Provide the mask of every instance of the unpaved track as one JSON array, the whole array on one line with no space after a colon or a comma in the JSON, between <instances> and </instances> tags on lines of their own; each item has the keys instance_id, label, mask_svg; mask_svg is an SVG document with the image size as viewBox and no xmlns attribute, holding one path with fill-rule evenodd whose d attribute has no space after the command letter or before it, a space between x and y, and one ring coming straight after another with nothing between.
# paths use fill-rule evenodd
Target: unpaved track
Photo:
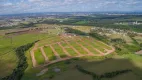
<instances>
[{"instance_id":1,"label":"unpaved track","mask_svg":"<svg viewBox=\"0 0 142 80\"><path fill-rule=\"evenodd\" d=\"M32 60L33 66L34 67L38 66L37 65L37 63L34 55L34 51L32 50L30 51Z\"/></svg>"},{"instance_id":2,"label":"unpaved track","mask_svg":"<svg viewBox=\"0 0 142 80\"><path fill-rule=\"evenodd\" d=\"M51 44L50 47L52 50L57 59L58 59L62 58L60 56L52 46Z\"/></svg>"},{"instance_id":3,"label":"unpaved track","mask_svg":"<svg viewBox=\"0 0 142 80\"><path fill-rule=\"evenodd\" d=\"M115 48L112 47L112 50L110 50L104 49L108 52L104 54L107 55L115 51Z\"/></svg>"},{"instance_id":4,"label":"unpaved track","mask_svg":"<svg viewBox=\"0 0 142 80\"><path fill-rule=\"evenodd\" d=\"M71 56L61 44L60 41L58 44L62 49L67 56Z\"/></svg>"},{"instance_id":5,"label":"unpaved track","mask_svg":"<svg viewBox=\"0 0 142 80\"><path fill-rule=\"evenodd\" d=\"M38 44L36 42L33 48L30 52L32 60L33 66L34 67L38 66L37 65L37 62L35 58L35 54L34 56L35 53L34 52L37 48Z\"/></svg>"},{"instance_id":6,"label":"unpaved track","mask_svg":"<svg viewBox=\"0 0 142 80\"><path fill-rule=\"evenodd\" d=\"M40 47L41 52L44 57L45 61L48 62L49 61L48 57L47 57L45 52L43 48L44 47Z\"/></svg>"}]
</instances>

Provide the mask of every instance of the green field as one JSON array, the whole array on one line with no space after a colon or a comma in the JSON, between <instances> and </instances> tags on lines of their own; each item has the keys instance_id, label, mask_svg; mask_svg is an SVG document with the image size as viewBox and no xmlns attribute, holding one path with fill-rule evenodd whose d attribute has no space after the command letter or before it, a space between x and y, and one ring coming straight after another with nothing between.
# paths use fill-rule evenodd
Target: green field
<instances>
[{"instance_id":1,"label":"green field","mask_svg":"<svg viewBox=\"0 0 142 80\"><path fill-rule=\"evenodd\" d=\"M77 56L77 53L71 48L69 48L71 47L66 44L68 43L62 43L61 45L64 47L71 56Z\"/></svg>"},{"instance_id":2,"label":"green field","mask_svg":"<svg viewBox=\"0 0 142 80\"><path fill-rule=\"evenodd\" d=\"M88 49L90 51L95 54L100 54L100 53L93 49L93 48L92 44L89 44L85 42L87 41L81 42L83 41L79 41L77 42L81 44ZM91 48L91 46L92 46L92 47Z\"/></svg>"},{"instance_id":3,"label":"green field","mask_svg":"<svg viewBox=\"0 0 142 80\"><path fill-rule=\"evenodd\" d=\"M15 56L15 52L13 51L10 52L0 56L0 78L10 74L16 66L17 64L17 59L18 61L16 54Z\"/></svg>"},{"instance_id":4,"label":"green field","mask_svg":"<svg viewBox=\"0 0 142 80\"><path fill-rule=\"evenodd\" d=\"M52 50L49 46L45 46L44 49L45 52L47 57L48 57L50 61L53 60L57 59L56 58L56 56L54 54Z\"/></svg>"},{"instance_id":5,"label":"green field","mask_svg":"<svg viewBox=\"0 0 142 80\"><path fill-rule=\"evenodd\" d=\"M68 52L68 54L69 52L71 56L77 56L77 54L74 50L70 48L66 48L66 49Z\"/></svg>"},{"instance_id":6,"label":"green field","mask_svg":"<svg viewBox=\"0 0 142 80\"><path fill-rule=\"evenodd\" d=\"M48 37L38 42L38 46L42 46L46 45L57 42L61 41L60 37L56 35L48 35Z\"/></svg>"},{"instance_id":7,"label":"green field","mask_svg":"<svg viewBox=\"0 0 142 80\"><path fill-rule=\"evenodd\" d=\"M67 56L62 49L58 44L54 44L53 46L55 50L60 56L62 58L67 57Z\"/></svg>"},{"instance_id":8,"label":"green field","mask_svg":"<svg viewBox=\"0 0 142 80\"><path fill-rule=\"evenodd\" d=\"M133 41L128 35L125 35L125 36L121 34L113 34L109 36L111 39L119 39L119 38L124 40L126 43L131 45Z\"/></svg>"},{"instance_id":9,"label":"green field","mask_svg":"<svg viewBox=\"0 0 142 80\"><path fill-rule=\"evenodd\" d=\"M95 39L94 40L93 38L94 42L96 42L96 44L101 46L102 47L106 49L111 50L112 48L102 43Z\"/></svg>"},{"instance_id":10,"label":"green field","mask_svg":"<svg viewBox=\"0 0 142 80\"><path fill-rule=\"evenodd\" d=\"M73 41L70 41L69 43L82 54L88 54L83 48Z\"/></svg>"},{"instance_id":11,"label":"green field","mask_svg":"<svg viewBox=\"0 0 142 80\"><path fill-rule=\"evenodd\" d=\"M83 38L88 44L92 44L92 46L93 46L102 52L106 52L104 50L104 47L98 44L98 42L93 41L95 42L93 42L85 38Z\"/></svg>"},{"instance_id":12,"label":"green field","mask_svg":"<svg viewBox=\"0 0 142 80\"><path fill-rule=\"evenodd\" d=\"M44 57L43 56L40 50L41 49L37 49L35 52L35 58L38 64L40 65L45 63Z\"/></svg>"}]
</instances>

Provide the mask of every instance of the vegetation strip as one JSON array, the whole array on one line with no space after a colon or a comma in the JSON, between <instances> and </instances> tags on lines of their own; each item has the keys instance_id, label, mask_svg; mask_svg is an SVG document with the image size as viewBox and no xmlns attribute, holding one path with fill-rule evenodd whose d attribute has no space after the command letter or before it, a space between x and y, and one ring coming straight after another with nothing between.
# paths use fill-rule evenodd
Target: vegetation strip
<instances>
[{"instance_id":1,"label":"vegetation strip","mask_svg":"<svg viewBox=\"0 0 142 80\"><path fill-rule=\"evenodd\" d=\"M43 47L40 47L41 52L44 57L46 62L49 61L48 57L46 55L44 49L43 51Z\"/></svg>"},{"instance_id":2,"label":"vegetation strip","mask_svg":"<svg viewBox=\"0 0 142 80\"><path fill-rule=\"evenodd\" d=\"M43 57L42 53L39 48L36 50L35 51L35 58L37 62L37 65L44 64L45 62L44 55Z\"/></svg>"},{"instance_id":3,"label":"vegetation strip","mask_svg":"<svg viewBox=\"0 0 142 80\"><path fill-rule=\"evenodd\" d=\"M129 69L117 71L105 73L100 75L98 75L92 72L86 70L81 67L82 66L76 65L75 68L76 66L77 70L81 72L92 76L93 78L93 80L101 80L103 78L112 78L125 73L131 72L133 71Z\"/></svg>"},{"instance_id":4,"label":"vegetation strip","mask_svg":"<svg viewBox=\"0 0 142 80\"><path fill-rule=\"evenodd\" d=\"M12 74L10 74L10 75L3 78L1 79L4 80L20 80L22 77L24 73L24 72L28 66L27 59L25 56L25 52L35 44L33 43L38 42L36 41L32 43L29 43L29 44L18 47L15 51L18 58L19 59L17 67L13 70Z\"/></svg>"},{"instance_id":5,"label":"vegetation strip","mask_svg":"<svg viewBox=\"0 0 142 80\"><path fill-rule=\"evenodd\" d=\"M93 46L91 45L79 38L79 40L85 43L90 46L96 51L100 53L102 55L104 55L104 53L97 49Z\"/></svg>"},{"instance_id":6,"label":"vegetation strip","mask_svg":"<svg viewBox=\"0 0 142 80\"><path fill-rule=\"evenodd\" d=\"M62 58L60 56L55 50L52 46L51 44L50 47L52 50L57 59L58 59Z\"/></svg>"},{"instance_id":7,"label":"vegetation strip","mask_svg":"<svg viewBox=\"0 0 142 80\"><path fill-rule=\"evenodd\" d=\"M78 53L78 49L77 51L72 45L71 46L69 42L63 39L75 52L80 56L81 55L82 55L79 51Z\"/></svg>"},{"instance_id":8,"label":"vegetation strip","mask_svg":"<svg viewBox=\"0 0 142 80\"><path fill-rule=\"evenodd\" d=\"M89 55L95 55L91 52L85 47L81 44L76 41L76 43L84 49L88 54Z\"/></svg>"},{"instance_id":9,"label":"vegetation strip","mask_svg":"<svg viewBox=\"0 0 142 80\"><path fill-rule=\"evenodd\" d=\"M71 56L61 44L59 41L58 45L62 48L66 55Z\"/></svg>"}]
</instances>

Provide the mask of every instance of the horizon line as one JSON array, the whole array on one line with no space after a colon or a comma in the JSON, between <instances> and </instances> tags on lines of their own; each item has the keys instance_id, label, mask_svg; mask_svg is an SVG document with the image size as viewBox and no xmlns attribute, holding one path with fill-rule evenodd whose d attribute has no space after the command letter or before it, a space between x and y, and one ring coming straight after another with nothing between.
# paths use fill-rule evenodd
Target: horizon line
<instances>
[{"instance_id":1,"label":"horizon line","mask_svg":"<svg viewBox=\"0 0 142 80\"><path fill-rule=\"evenodd\" d=\"M126 13L141 13L142 15L142 11L79 11L75 12L30 12L22 13L18 13L4 14L0 14L0 16L3 16L14 15L27 14L34 14L47 13L120 13L118 14L123 13L123 14Z\"/></svg>"}]
</instances>

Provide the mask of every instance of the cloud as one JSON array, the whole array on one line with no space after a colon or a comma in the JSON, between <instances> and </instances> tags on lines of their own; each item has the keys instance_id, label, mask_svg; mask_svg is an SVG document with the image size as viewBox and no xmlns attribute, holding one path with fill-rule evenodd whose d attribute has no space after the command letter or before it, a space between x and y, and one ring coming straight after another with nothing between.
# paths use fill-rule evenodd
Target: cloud
<instances>
[{"instance_id":1,"label":"cloud","mask_svg":"<svg viewBox=\"0 0 142 80\"><path fill-rule=\"evenodd\" d=\"M11 3L5 3L4 6L10 6L14 4Z\"/></svg>"},{"instance_id":2,"label":"cloud","mask_svg":"<svg viewBox=\"0 0 142 80\"><path fill-rule=\"evenodd\" d=\"M79 11L93 11L91 12L96 11L131 11L140 10L142 11L141 9L142 5L141 6L142 2L141 0L1 0L0 3L0 14L16 13L25 12L51 12L49 11L56 12L62 12Z\"/></svg>"},{"instance_id":3,"label":"cloud","mask_svg":"<svg viewBox=\"0 0 142 80\"><path fill-rule=\"evenodd\" d=\"M30 2L39 2L44 0L27 0Z\"/></svg>"}]
</instances>

